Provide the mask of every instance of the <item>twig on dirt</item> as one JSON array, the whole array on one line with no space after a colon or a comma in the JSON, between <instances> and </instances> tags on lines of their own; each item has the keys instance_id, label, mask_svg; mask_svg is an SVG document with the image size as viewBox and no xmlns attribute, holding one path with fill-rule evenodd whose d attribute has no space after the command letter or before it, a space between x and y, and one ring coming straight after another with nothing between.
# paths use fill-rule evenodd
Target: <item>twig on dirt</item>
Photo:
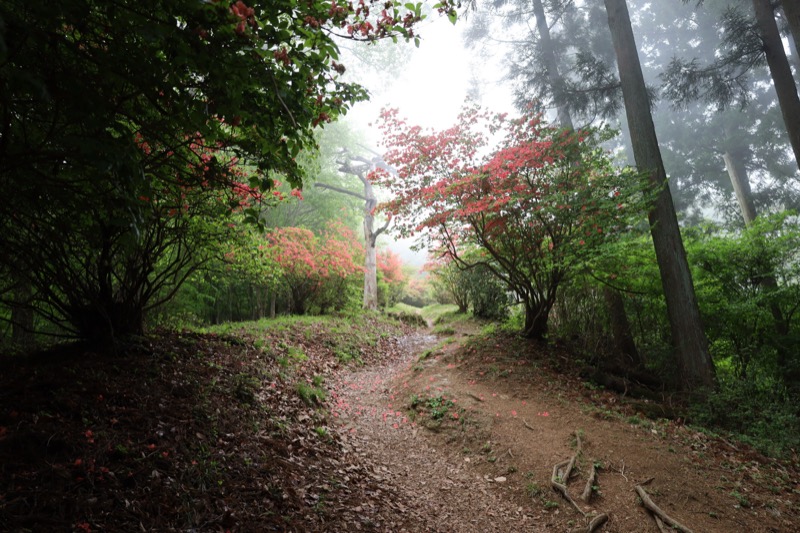
<instances>
[{"instance_id":1,"label":"twig on dirt","mask_svg":"<svg viewBox=\"0 0 800 533\"><path fill-rule=\"evenodd\" d=\"M624 473L625 467L624 462L623 460L622 465L620 472L620 473L624 479L625 477L626 482L629 481L627 477Z\"/></svg>"},{"instance_id":2,"label":"twig on dirt","mask_svg":"<svg viewBox=\"0 0 800 533\"><path fill-rule=\"evenodd\" d=\"M590 473L585 486L583 492L581 496L581 500L588 504L589 504L595 487L597 483L597 470L594 462L591 467Z\"/></svg>"},{"instance_id":3,"label":"twig on dirt","mask_svg":"<svg viewBox=\"0 0 800 533\"><path fill-rule=\"evenodd\" d=\"M668 533L665 525L663 521L658 515L654 515L654 517L656 524L658 528L661 533Z\"/></svg>"},{"instance_id":4,"label":"twig on dirt","mask_svg":"<svg viewBox=\"0 0 800 533\"><path fill-rule=\"evenodd\" d=\"M514 456L510 448L507 451L507 453L513 460Z\"/></svg>"},{"instance_id":5,"label":"twig on dirt","mask_svg":"<svg viewBox=\"0 0 800 533\"><path fill-rule=\"evenodd\" d=\"M484 401L484 399L472 393L467 393L467 397L468 396L477 401L482 402Z\"/></svg>"},{"instance_id":6,"label":"twig on dirt","mask_svg":"<svg viewBox=\"0 0 800 533\"><path fill-rule=\"evenodd\" d=\"M535 430L532 426L529 425L525 419L523 419L523 423L525 427L532 431L536 431Z\"/></svg>"},{"instance_id":7,"label":"twig on dirt","mask_svg":"<svg viewBox=\"0 0 800 533\"><path fill-rule=\"evenodd\" d=\"M641 485L636 485L635 490L641 499L644 506L646 508L656 517L661 519L661 520L672 528L687 533L694 533L689 528L683 525L676 520L672 518L663 511L655 504ZM658 524L658 520L656 520L657 526Z\"/></svg>"}]
</instances>

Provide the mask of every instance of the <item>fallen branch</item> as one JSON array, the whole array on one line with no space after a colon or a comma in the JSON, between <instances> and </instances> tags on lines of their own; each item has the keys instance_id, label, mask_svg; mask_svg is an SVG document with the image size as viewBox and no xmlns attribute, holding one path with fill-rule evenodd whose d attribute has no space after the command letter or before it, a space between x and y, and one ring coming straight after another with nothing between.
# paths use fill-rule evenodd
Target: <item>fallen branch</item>
<instances>
[{"instance_id":1,"label":"fallen branch","mask_svg":"<svg viewBox=\"0 0 800 533\"><path fill-rule=\"evenodd\" d=\"M641 485L636 485L635 490L642 501L642 504L656 517L662 520L666 524L673 528L686 533L694 533L689 528L683 525L676 520L672 518L663 511L655 504ZM656 520L657 526L658 524L658 520Z\"/></svg>"},{"instance_id":2,"label":"fallen branch","mask_svg":"<svg viewBox=\"0 0 800 533\"><path fill-rule=\"evenodd\" d=\"M468 396L477 401L482 402L484 401L484 399L472 393L467 393L467 397Z\"/></svg>"},{"instance_id":3,"label":"fallen branch","mask_svg":"<svg viewBox=\"0 0 800 533\"><path fill-rule=\"evenodd\" d=\"M523 423L525 427L532 431L536 431L535 430L532 426L529 425L525 419L523 419Z\"/></svg>"}]
</instances>

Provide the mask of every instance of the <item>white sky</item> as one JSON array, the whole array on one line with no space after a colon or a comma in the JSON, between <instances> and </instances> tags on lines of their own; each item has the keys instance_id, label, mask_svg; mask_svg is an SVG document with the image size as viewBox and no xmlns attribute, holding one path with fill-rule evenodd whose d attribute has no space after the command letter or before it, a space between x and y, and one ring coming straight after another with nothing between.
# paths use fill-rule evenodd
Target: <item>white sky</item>
<instances>
[{"instance_id":1,"label":"white sky","mask_svg":"<svg viewBox=\"0 0 800 533\"><path fill-rule=\"evenodd\" d=\"M503 74L500 58L490 61L473 55L465 46L462 36L466 23L460 19L454 26L447 19L434 13L417 29L423 40L417 50L412 43L398 42L396 46L404 46L411 49L410 59L401 73L395 76L386 74L393 79L385 88L371 86L368 77L359 81L373 94L371 101L358 103L348 113L344 120L365 133L373 146L379 147L380 135L376 127L370 125L377 117L382 107L396 107L409 122L428 128L443 129L453 125L464 102L473 76L478 78L483 100L481 104L490 111L514 112L510 91L499 82ZM390 235L378 245L388 246L401 255L405 263L420 266L426 261L425 253L413 253L409 248L411 240L394 240L395 236Z\"/></svg>"}]
</instances>

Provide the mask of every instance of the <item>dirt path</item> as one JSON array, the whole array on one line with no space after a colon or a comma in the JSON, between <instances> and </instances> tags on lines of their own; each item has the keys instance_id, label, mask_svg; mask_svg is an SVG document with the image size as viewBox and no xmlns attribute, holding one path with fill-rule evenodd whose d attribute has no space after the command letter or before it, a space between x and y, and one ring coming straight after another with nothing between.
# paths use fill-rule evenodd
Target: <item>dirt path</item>
<instances>
[{"instance_id":1,"label":"dirt path","mask_svg":"<svg viewBox=\"0 0 800 533\"><path fill-rule=\"evenodd\" d=\"M344 374L332 388L335 405L333 412L345 437L347 451L361 456L377 466L376 470L384 473L386 481L408 496L415 505L407 510L403 529L409 531L471 532L504 532L525 530L530 519L521 508L505 499L497 484L492 484L470 470L467 462L454 460L448 446L440 446L428 437L426 429L410 420L402 399L393 390L396 381L407 375L419 355L436 344L438 339L433 335L419 334L401 339L403 356L381 367Z\"/></svg>"},{"instance_id":2,"label":"dirt path","mask_svg":"<svg viewBox=\"0 0 800 533\"><path fill-rule=\"evenodd\" d=\"M382 366L346 372L331 384L331 410L345 442L345 451L368 463L402 497L400 531L485 532L586 530L584 517L549 487L553 466L575 454L575 431L582 435L582 453L577 462L577 474L568 481L569 491L577 501L592 463L601 469L590 504L580 504L587 514L607 513L610 519L600 532L658 532L655 522L641 506L633 487L642 482L660 508L695 531L800 531L800 492L795 473L738 450L731 444L666 421L654 423L635 413L626 415L616 407L617 397L551 371L543 354L528 352L530 344L473 342L470 327L454 330L448 341L423 333L399 339L400 356Z\"/></svg>"}]
</instances>

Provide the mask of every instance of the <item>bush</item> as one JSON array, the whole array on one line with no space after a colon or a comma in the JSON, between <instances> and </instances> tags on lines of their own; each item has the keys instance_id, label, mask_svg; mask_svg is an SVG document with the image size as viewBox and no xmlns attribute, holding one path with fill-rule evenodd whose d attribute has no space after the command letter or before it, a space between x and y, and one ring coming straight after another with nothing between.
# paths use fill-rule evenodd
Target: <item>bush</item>
<instances>
[{"instance_id":1,"label":"bush","mask_svg":"<svg viewBox=\"0 0 800 533\"><path fill-rule=\"evenodd\" d=\"M480 264L464 272L464 282L467 286L468 299L472 307L473 315L479 318L502 320L507 316L508 297L505 286L485 265Z\"/></svg>"},{"instance_id":2,"label":"bush","mask_svg":"<svg viewBox=\"0 0 800 533\"><path fill-rule=\"evenodd\" d=\"M752 381L732 380L722 383L719 391L713 393L704 399L703 403L692 405L690 412L691 422L712 428L717 428L734 433L741 440L753 446L762 453L776 457L786 456L800 446L800 421L796 405L787 394L775 394L775 388L766 384L759 386Z\"/></svg>"}]
</instances>

